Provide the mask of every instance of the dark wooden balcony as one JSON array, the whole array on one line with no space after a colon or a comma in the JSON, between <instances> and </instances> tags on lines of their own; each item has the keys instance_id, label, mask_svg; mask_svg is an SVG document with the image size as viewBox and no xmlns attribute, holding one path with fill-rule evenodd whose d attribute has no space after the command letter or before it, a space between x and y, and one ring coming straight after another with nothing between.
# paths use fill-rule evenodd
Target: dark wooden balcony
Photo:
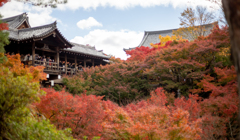
<instances>
[{"instance_id":1,"label":"dark wooden balcony","mask_svg":"<svg viewBox=\"0 0 240 140\"><path fill-rule=\"evenodd\" d=\"M73 75L77 73L78 72L82 71L81 69L73 68L66 68L65 65L61 67L59 65L59 68L57 62L48 62L39 60L35 60L35 62L34 66L43 66L45 67L44 72L48 74L52 74L61 75L65 74L69 75Z\"/></svg>"}]
</instances>

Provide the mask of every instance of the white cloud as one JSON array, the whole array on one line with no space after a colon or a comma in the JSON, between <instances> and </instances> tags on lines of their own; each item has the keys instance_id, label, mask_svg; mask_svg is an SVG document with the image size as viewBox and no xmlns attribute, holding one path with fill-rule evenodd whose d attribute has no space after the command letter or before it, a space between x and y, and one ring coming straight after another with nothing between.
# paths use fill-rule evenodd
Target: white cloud
<instances>
[{"instance_id":1,"label":"white cloud","mask_svg":"<svg viewBox=\"0 0 240 140\"><path fill-rule=\"evenodd\" d=\"M78 23L77 21L77 26L81 29L90 29L90 28L95 26L102 27L103 25L97 21L97 20L92 17L87 18L89 19L84 19L79 21Z\"/></svg>"},{"instance_id":2,"label":"white cloud","mask_svg":"<svg viewBox=\"0 0 240 140\"><path fill-rule=\"evenodd\" d=\"M123 50L123 48L130 48L138 46L143 37L144 33L142 32L128 31L130 30L111 31L103 30L95 29L97 30L90 31L89 34L85 35L84 37L78 36L77 36L73 39L70 41L75 42L81 44L89 44L92 46L96 45L95 46L97 50L103 50L104 53L108 54L113 55L122 59L127 59L127 56Z\"/></svg>"},{"instance_id":3,"label":"white cloud","mask_svg":"<svg viewBox=\"0 0 240 140\"><path fill-rule=\"evenodd\" d=\"M25 3L14 1L12 1L5 4L0 8L1 12L1 16L2 14L4 19L5 18L18 15L24 13L22 12L26 12L28 14L29 18L30 25L33 27L36 26L45 25L43 24L48 24L55 21L56 20L58 20L50 15L52 13L52 9L48 7L49 8L43 8L35 6L32 6L28 4L23 4ZM59 20L57 21L61 23L61 21Z\"/></svg>"},{"instance_id":4,"label":"white cloud","mask_svg":"<svg viewBox=\"0 0 240 140\"><path fill-rule=\"evenodd\" d=\"M62 10L68 9L75 10L76 10L80 8L87 9L95 9L99 7L113 7L117 9L125 9L134 7L138 6L146 8L146 7L150 7L163 5L166 6L171 5L175 8L177 7L194 6L199 5L201 6L214 7L214 4L206 0L68 0L68 2L67 4L59 5L58 8Z\"/></svg>"}]
</instances>

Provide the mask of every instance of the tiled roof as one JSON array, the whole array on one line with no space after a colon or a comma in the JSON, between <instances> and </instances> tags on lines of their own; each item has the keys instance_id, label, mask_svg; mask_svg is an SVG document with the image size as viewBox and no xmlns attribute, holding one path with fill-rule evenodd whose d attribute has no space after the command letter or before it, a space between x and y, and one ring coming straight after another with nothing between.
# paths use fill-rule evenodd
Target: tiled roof
<instances>
[{"instance_id":1,"label":"tiled roof","mask_svg":"<svg viewBox=\"0 0 240 140\"><path fill-rule=\"evenodd\" d=\"M145 31L144 34L143 38L141 42L138 46L131 48L127 49L123 49L126 51L127 50L131 50L136 48L137 47L143 46L147 47L151 47L150 44L151 43L155 44L160 42L159 38L159 34L160 35L164 37L168 35L171 36L173 35L173 32L171 32L178 29L170 29L168 30L152 31ZM207 31L207 35L211 33L210 32L214 25L212 24L208 24L206 25L202 25L206 27ZM188 39L187 37L186 39Z\"/></svg>"},{"instance_id":2,"label":"tiled roof","mask_svg":"<svg viewBox=\"0 0 240 140\"><path fill-rule=\"evenodd\" d=\"M17 41L21 41L31 39L38 39L46 37L49 35L50 35L55 31L64 42L63 42L66 47L72 47L71 43L65 38L57 28L56 23L56 21L53 23L41 26L31 28L30 26L28 21L28 17L26 13L24 13L16 16L3 19L1 20L8 23L9 25L9 30L6 32L9 32L9 39ZM17 28L25 21L29 26L30 28L18 29Z\"/></svg>"},{"instance_id":3,"label":"tiled roof","mask_svg":"<svg viewBox=\"0 0 240 140\"><path fill-rule=\"evenodd\" d=\"M25 13L15 16L3 19L1 20L4 22L8 23L9 29L17 29L25 20L26 22L29 26L30 28L30 26L27 15L28 14Z\"/></svg>"},{"instance_id":4,"label":"tiled roof","mask_svg":"<svg viewBox=\"0 0 240 140\"><path fill-rule=\"evenodd\" d=\"M31 39L37 39L48 36L50 34L54 31L59 34L60 34L61 39L65 41L68 45L69 46L73 48L62 49L65 51L66 51L83 54L86 55L98 57L105 59L109 59L111 57L106 55L101 51L98 51L94 48L96 47L87 46L75 43L71 43L66 39L64 37L58 29L57 30L56 22L49 24L32 28L29 26L31 28L20 29L16 29L26 20L28 25L28 18L26 13L23 13L23 14L8 18L4 19L2 19L3 21L8 23L9 25L9 30L6 32L9 32L9 39L17 41L21 41Z\"/></svg>"},{"instance_id":5,"label":"tiled roof","mask_svg":"<svg viewBox=\"0 0 240 140\"><path fill-rule=\"evenodd\" d=\"M178 30L176 29L172 29L170 30L154 31L145 31L144 37L142 41L138 46L138 47L142 46L151 47L150 44L151 43L156 44L157 42L158 44L160 40L159 39L159 35L163 36L164 37L168 35L168 36L172 36L173 35L172 31L174 30Z\"/></svg>"},{"instance_id":6,"label":"tiled roof","mask_svg":"<svg viewBox=\"0 0 240 140\"><path fill-rule=\"evenodd\" d=\"M71 48L64 49L64 51L66 51L78 53L92 56L100 57L105 59L109 59L111 57L107 55L106 55L101 51L97 51L95 48L95 47L88 46L80 44L74 43L71 42L71 44L74 46Z\"/></svg>"},{"instance_id":7,"label":"tiled roof","mask_svg":"<svg viewBox=\"0 0 240 140\"><path fill-rule=\"evenodd\" d=\"M56 29L57 29L56 24L56 22L46 25L36 27L32 28L18 29L20 30L16 29L9 29L9 37L10 39L18 41L30 39L39 38L44 36L50 33Z\"/></svg>"}]
</instances>

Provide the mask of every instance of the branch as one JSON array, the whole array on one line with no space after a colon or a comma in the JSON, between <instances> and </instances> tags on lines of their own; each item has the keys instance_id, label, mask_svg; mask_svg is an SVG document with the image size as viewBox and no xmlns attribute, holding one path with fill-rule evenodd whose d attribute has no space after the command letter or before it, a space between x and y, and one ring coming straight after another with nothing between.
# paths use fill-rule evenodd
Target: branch
<instances>
[{"instance_id":1,"label":"branch","mask_svg":"<svg viewBox=\"0 0 240 140\"><path fill-rule=\"evenodd\" d=\"M66 4L67 2L67 0L17 0L15 1L27 3L35 6L48 7L56 8L58 4Z\"/></svg>"}]
</instances>

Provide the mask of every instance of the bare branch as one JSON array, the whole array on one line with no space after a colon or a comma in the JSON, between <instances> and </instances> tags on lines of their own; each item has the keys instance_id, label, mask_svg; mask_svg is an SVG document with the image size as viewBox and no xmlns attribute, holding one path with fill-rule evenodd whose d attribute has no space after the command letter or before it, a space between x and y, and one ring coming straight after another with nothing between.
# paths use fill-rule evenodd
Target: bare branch
<instances>
[{"instance_id":1,"label":"bare branch","mask_svg":"<svg viewBox=\"0 0 240 140\"><path fill-rule=\"evenodd\" d=\"M34 5L35 6L45 7L49 7L56 8L58 4L66 4L67 2L67 0L17 0L15 1L22 2Z\"/></svg>"}]
</instances>

